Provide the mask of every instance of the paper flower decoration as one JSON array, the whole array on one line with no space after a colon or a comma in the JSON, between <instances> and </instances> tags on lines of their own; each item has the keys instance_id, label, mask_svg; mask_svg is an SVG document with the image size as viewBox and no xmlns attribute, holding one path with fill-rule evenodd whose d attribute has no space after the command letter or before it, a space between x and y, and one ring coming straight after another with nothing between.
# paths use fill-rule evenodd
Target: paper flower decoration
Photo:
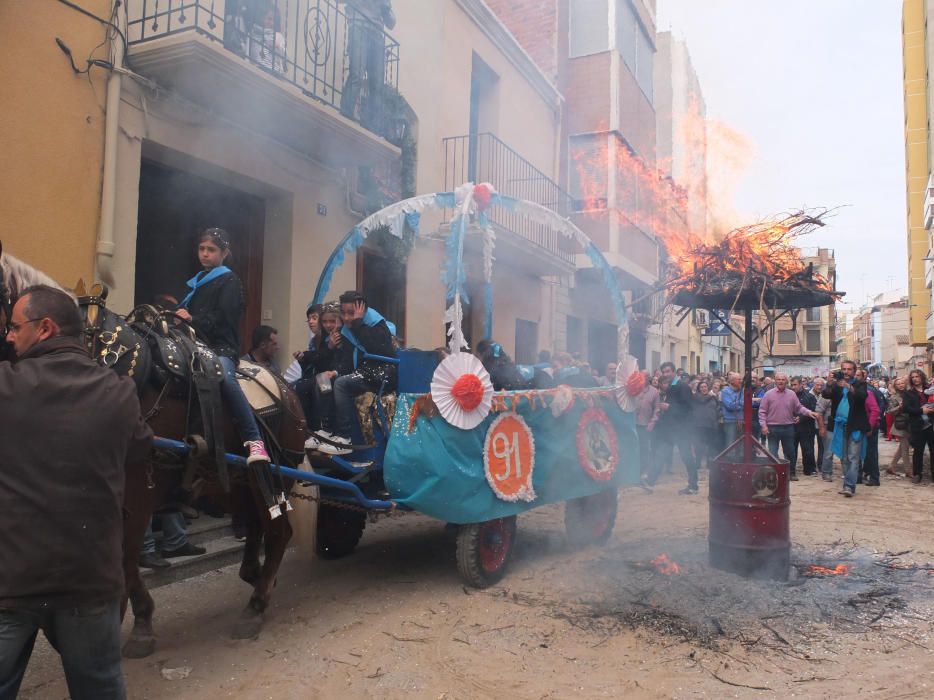
<instances>
[{"instance_id":1,"label":"paper flower decoration","mask_svg":"<svg viewBox=\"0 0 934 700\"><path fill-rule=\"evenodd\" d=\"M631 412L635 410L636 403L635 398L644 386L645 381L633 376L640 374L637 361L632 355L625 355L618 364L615 382L617 403L624 412ZM642 380L642 387L637 386ZM637 387L639 391L633 392Z\"/></svg>"},{"instance_id":2,"label":"paper flower decoration","mask_svg":"<svg viewBox=\"0 0 934 700\"><path fill-rule=\"evenodd\" d=\"M493 387L488 374L479 360L471 354L462 352L452 354L440 363L434 373L431 383L431 396L440 414L449 424L462 429L468 430L478 426L490 412L492 400Z\"/></svg>"},{"instance_id":3,"label":"paper flower decoration","mask_svg":"<svg viewBox=\"0 0 934 700\"><path fill-rule=\"evenodd\" d=\"M557 418L567 412L573 406L575 399L572 387L565 384L561 384L556 387L550 407L553 416Z\"/></svg>"},{"instance_id":4,"label":"paper flower decoration","mask_svg":"<svg viewBox=\"0 0 934 700\"><path fill-rule=\"evenodd\" d=\"M492 186L488 183L481 183L476 185L473 192L474 200L479 211L484 211L489 207L493 192Z\"/></svg>"}]
</instances>

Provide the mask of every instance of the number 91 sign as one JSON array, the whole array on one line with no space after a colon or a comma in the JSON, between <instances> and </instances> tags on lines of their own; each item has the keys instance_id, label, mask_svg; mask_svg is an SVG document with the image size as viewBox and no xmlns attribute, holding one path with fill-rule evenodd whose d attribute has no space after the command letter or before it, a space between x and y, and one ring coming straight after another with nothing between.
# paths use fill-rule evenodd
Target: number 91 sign
<instances>
[{"instance_id":1,"label":"number 91 sign","mask_svg":"<svg viewBox=\"0 0 934 700\"><path fill-rule=\"evenodd\" d=\"M532 485L532 478L534 463L534 439L530 429L522 417L513 413L503 413L492 422L486 435L484 446L484 462L486 479L498 498L508 501L532 501L536 498Z\"/></svg>"}]
</instances>

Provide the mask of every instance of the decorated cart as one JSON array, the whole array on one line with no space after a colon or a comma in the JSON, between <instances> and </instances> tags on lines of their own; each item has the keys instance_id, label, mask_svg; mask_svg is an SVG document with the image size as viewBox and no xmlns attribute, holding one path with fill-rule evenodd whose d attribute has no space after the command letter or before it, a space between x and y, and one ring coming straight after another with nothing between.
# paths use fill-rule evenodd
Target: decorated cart
<instances>
[{"instance_id":1,"label":"decorated cart","mask_svg":"<svg viewBox=\"0 0 934 700\"><path fill-rule=\"evenodd\" d=\"M628 347L626 312L617 279L599 250L574 224L540 205L500 195L489 184L467 184L456 191L420 196L394 204L365 219L348 234L327 260L314 296L315 304L326 300L334 271L378 228L400 237L405 227L417 237L421 215L427 209L455 210L446 239L446 261L442 274L447 296L448 356L442 359L436 351L400 350L397 358L377 358L398 364L398 386L395 394L367 398L362 431L353 438L355 452L345 457L308 453L315 472L295 470L291 475L321 488L316 543L321 556L336 557L349 553L360 539L369 513L412 510L457 526L457 563L462 576L472 585L486 586L502 577L515 543L517 514L545 504L565 502L567 534L576 546L608 539L617 514L617 491L620 485L638 483L640 471L633 408L643 380L632 356L621 357L616 386L577 390L565 385L543 390L495 391L482 363L468 351L461 326L465 296L464 246L467 235L482 235L485 336L493 335L492 277L495 234L488 215L497 206L557 231L581 251L602 274L620 329L620 348Z\"/></svg>"}]
</instances>

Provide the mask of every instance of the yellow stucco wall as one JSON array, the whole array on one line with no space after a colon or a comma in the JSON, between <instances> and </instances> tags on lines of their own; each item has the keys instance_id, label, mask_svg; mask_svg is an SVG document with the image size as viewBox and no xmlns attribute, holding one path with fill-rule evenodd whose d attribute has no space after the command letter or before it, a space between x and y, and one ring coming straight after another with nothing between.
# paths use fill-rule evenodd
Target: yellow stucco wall
<instances>
[{"instance_id":1,"label":"yellow stucco wall","mask_svg":"<svg viewBox=\"0 0 934 700\"><path fill-rule=\"evenodd\" d=\"M53 0L3 0L0 4L0 62L5 68L0 87L0 149L4 164L0 172L0 197L3 203L3 215L0 219L0 240L7 251L41 269L66 286L73 286L78 277L91 278L99 213L104 125L103 102L105 98L107 73L97 67L88 75L76 76L54 39L59 36L69 47L80 69L93 49L105 38L103 25ZM109 16L109 0L82 0L81 6L100 16ZM96 52L97 58L107 59L106 45Z\"/></svg>"},{"instance_id":2,"label":"yellow stucco wall","mask_svg":"<svg viewBox=\"0 0 934 700\"><path fill-rule=\"evenodd\" d=\"M907 221L910 319L910 339L912 344L923 345L927 343L926 318L930 310L930 294L925 285L925 261L928 251L928 236L924 226L924 204L925 190L929 174L928 151L928 86L926 52L926 0L903 0L903 28L904 92L905 126Z\"/></svg>"}]
</instances>

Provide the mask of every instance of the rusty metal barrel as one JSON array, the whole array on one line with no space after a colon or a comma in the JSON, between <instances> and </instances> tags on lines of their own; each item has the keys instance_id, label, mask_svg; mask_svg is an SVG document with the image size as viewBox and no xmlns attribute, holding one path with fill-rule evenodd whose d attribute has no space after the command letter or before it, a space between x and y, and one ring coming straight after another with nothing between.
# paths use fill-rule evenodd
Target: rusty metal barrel
<instances>
[{"instance_id":1,"label":"rusty metal barrel","mask_svg":"<svg viewBox=\"0 0 934 700\"><path fill-rule=\"evenodd\" d=\"M709 485L709 560L712 566L747 577L786 580L790 569L789 466L787 460L778 460L755 441L755 447L743 449L744 438L742 437L711 462Z\"/></svg>"}]
</instances>

